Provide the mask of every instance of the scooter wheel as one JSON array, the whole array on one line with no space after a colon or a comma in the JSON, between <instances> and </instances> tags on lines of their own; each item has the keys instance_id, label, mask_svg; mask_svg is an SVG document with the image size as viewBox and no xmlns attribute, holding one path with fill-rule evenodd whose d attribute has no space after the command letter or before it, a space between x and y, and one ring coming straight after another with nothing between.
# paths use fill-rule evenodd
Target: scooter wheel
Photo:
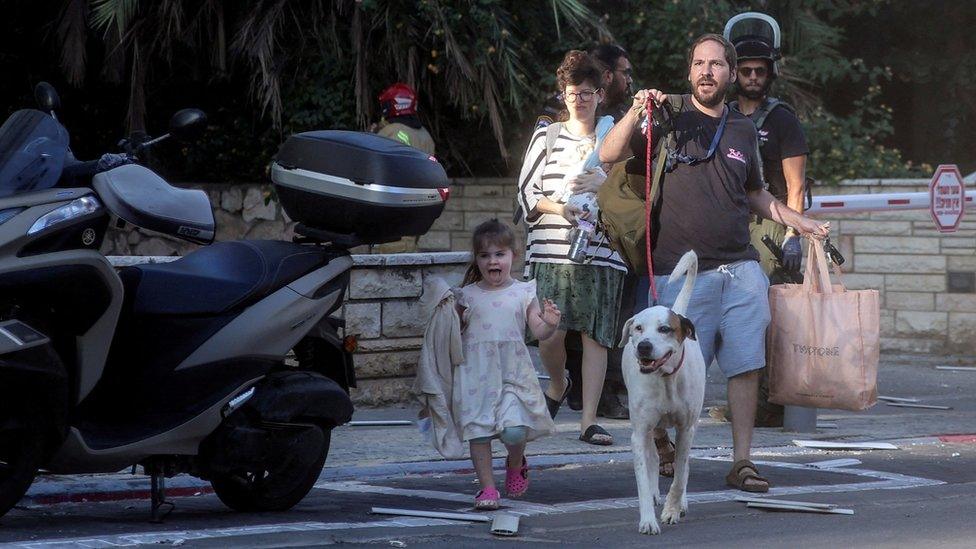
<instances>
[{"instance_id":1,"label":"scooter wheel","mask_svg":"<svg viewBox=\"0 0 976 549\"><path fill-rule=\"evenodd\" d=\"M30 486L43 459L44 445L44 437L39 429L19 428L15 429L0 430L0 518L17 504L26 493Z\"/></svg>"},{"instance_id":2,"label":"scooter wheel","mask_svg":"<svg viewBox=\"0 0 976 549\"><path fill-rule=\"evenodd\" d=\"M317 480L326 460L330 446L331 430L316 426L312 426L295 435L272 452L264 470L217 475L210 479L215 493L223 503L234 510L243 512L266 511L285 511L299 503L309 492Z\"/></svg>"}]
</instances>

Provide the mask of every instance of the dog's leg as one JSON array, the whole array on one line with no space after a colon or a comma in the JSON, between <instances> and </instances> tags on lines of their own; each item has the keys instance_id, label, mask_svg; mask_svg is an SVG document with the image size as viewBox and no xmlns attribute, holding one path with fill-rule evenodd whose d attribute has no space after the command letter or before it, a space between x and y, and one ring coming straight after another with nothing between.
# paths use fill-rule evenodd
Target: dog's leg
<instances>
[{"instance_id":1,"label":"dog's leg","mask_svg":"<svg viewBox=\"0 0 976 549\"><path fill-rule=\"evenodd\" d=\"M657 484L652 482L651 474L656 482L657 476L658 458L655 448L649 444L651 429L646 425L635 425L632 434L632 449L636 482L638 490L639 508L640 512L639 533L644 534L660 534L660 528L655 515L655 506L659 493Z\"/></svg>"},{"instance_id":2,"label":"dog's leg","mask_svg":"<svg viewBox=\"0 0 976 549\"><path fill-rule=\"evenodd\" d=\"M674 524L678 523L681 515L687 511L687 484L689 476L689 470L690 450L695 430L695 426L677 429L675 442L676 450L674 480L666 498L661 517L662 522L666 524Z\"/></svg>"}]
</instances>

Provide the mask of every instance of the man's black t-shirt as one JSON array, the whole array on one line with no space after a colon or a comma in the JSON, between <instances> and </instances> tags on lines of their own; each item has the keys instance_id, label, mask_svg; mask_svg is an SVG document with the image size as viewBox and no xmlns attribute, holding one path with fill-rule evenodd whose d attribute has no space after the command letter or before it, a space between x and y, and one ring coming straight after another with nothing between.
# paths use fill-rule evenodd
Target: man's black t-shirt
<instances>
[{"instance_id":1,"label":"man's black t-shirt","mask_svg":"<svg viewBox=\"0 0 976 549\"><path fill-rule=\"evenodd\" d=\"M664 176L654 208L652 227L653 262L656 274L670 274L685 251L694 250L698 256L700 270L709 270L741 260L758 260L758 252L751 246L748 225L751 212L746 192L763 189L762 167L758 151L756 128L750 119L733 110L729 113L724 132L713 157L696 165L681 164ZM691 95L685 95L681 112L675 112L675 145L679 153L700 158L705 156L721 120L702 113L694 106ZM644 164L646 139L638 137L630 142L639 164ZM659 130L652 134L655 144L661 136Z\"/></svg>"},{"instance_id":2,"label":"man's black t-shirt","mask_svg":"<svg viewBox=\"0 0 976 549\"><path fill-rule=\"evenodd\" d=\"M760 151L764 168L764 176L769 192L785 204L787 197L787 186L782 166L782 159L805 155L809 153L805 136L799 121L793 112L788 108L780 106L770 112L758 133L760 144Z\"/></svg>"}]
</instances>

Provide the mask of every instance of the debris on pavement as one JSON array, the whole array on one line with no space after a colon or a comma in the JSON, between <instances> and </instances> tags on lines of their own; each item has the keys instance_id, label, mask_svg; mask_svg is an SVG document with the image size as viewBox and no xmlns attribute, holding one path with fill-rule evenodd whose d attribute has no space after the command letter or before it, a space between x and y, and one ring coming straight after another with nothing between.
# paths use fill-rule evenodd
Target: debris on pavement
<instances>
[{"instance_id":1,"label":"debris on pavement","mask_svg":"<svg viewBox=\"0 0 976 549\"><path fill-rule=\"evenodd\" d=\"M378 514L432 518L436 518L450 520L456 520L478 522L491 522L491 517L482 514L427 511L411 509L390 508L380 507L371 507L371 514Z\"/></svg>"},{"instance_id":2,"label":"debris on pavement","mask_svg":"<svg viewBox=\"0 0 976 549\"><path fill-rule=\"evenodd\" d=\"M838 506L835 504L828 504L809 502L786 500L776 500L764 497L763 498L757 497L740 496L735 498L735 501L748 503L752 502L759 503L773 503L779 505L788 505L822 509L832 509Z\"/></svg>"},{"instance_id":3,"label":"debris on pavement","mask_svg":"<svg viewBox=\"0 0 976 549\"><path fill-rule=\"evenodd\" d=\"M798 446L807 448L831 450L896 450L899 448L891 443L881 442L841 442L810 440L793 440L793 443Z\"/></svg>"},{"instance_id":4,"label":"debris on pavement","mask_svg":"<svg viewBox=\"0 0 976 549\"><path fill-rule=\"evenodd\" d=\"M519 517L514 515L506 514L496 514L492 522L490 532L495 535L504 536L517 536L519 525Z\"/></svg>"},{"instance_id":5,"label":"debris on pavement","mask_svg":"<svg viewBox=\"0 0 976 549\"><path fill-rule=\"evenodd\" d=\"M842 458L840 459L836 459L814 462L806 464L808 466L820 469L827 469L860 465L862 463L860 460L853 458Z\"/></svg>"},{"instance_id":6,"label":"debris on pavement","mask_svg":"<svg viewBox=\"0 0 976 549\"><path fill-rule=\"evenodd\" d=\"M891 402L887 402L886 404L893 407L916 408L925 409L948 410L953 409L949 406L935 405L917 404L911 403Z\"/></svg>"},{"instance_id":7,"label":"debris on pavement","mask_svg":"<svg viewBox=\"0 0 976 549\"><path fill-rule=\"evenodd\" d=\"M888 402L899 402L916 403L920 402L919 399L915 398L894 397L888 396L881 396L879 395L876 399Z\"/></svg>"},{"instance_id":8,"label":"debris on pavement","mask_svg":"<svg viewBox=\"0 0 976 549\"><path fill-rule=\"evenodd\" d=\"M746 507L753 508L760 508L776 510L796 511L827 514L832 514L855 515L852 509L837 508L835 507L831 508L813 507L801 505L783 504L771 501L768 502L748 502Z\"/></svg>"},{"instance_id":9,"label":"debris on pavement","mask_svg":"<svg viewBox=\"0 0 976 549\"><path fill-rule=\"evenodd\" d=\"M402 548L407 546L408 545L404 542L400 540L390 540L389 543L390 546L395 547Z\"/></svg>"}]
</instances>

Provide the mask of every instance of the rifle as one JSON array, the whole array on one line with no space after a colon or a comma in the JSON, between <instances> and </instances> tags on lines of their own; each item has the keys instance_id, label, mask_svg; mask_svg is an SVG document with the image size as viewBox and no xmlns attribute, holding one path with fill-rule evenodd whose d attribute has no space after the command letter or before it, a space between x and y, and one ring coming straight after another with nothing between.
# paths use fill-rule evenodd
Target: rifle
<instances>
[{"instance_id":1,"label":"rifle","mask_svg":"<svg viewBox=\"0 0 976 549\"><path fill-rule=\"evenodd\" d=\"M778 267L771 274L770 278L779 277L785 281L791 283L803 283L803 274L798 270L792 271L786 270L783 266L783 249L766 234L761 239L763 243L773 255L778 263ZM846 260L836 247L831 243L829 237L824 240L823 246L825 253L830 261L840 267Z\"/></svg>"}]
</instances>

